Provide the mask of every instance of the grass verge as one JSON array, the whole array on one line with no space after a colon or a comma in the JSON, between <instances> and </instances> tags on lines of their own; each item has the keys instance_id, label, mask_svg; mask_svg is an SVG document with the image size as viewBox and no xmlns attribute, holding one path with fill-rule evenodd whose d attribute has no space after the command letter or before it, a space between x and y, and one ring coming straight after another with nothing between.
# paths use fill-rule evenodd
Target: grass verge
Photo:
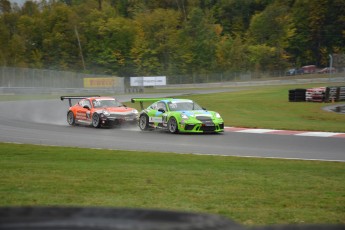
<instances>
[{"instance_id":1,"label":"grass verge","mask_svg":"<svg viewBox=\"0 0 345 230\"><path fill-rule=\"evenodd\" d=\"M214 156L204 156L121 151L23 145L0 143L0 194L1 206L36 205L133 207L165 209L212 213L222 215L246 225L288 224L295 223L345 223L345 163L329 162L246 158Z\"/></svg>"}]
</instances>

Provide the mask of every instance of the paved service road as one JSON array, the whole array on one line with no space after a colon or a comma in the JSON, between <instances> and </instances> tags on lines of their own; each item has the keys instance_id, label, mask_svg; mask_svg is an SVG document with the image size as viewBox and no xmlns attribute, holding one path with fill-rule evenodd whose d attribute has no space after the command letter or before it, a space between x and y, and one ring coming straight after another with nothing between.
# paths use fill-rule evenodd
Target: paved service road
<instances>
[{"instance_id":1,"label":"paved service road","mask_svg":"<svg viewBox=\"0 0 345 230\"><path fill-rule=\"evenodd\" d=\"M97 148L127 150L149 151L183 153L206 154L278 158L341 161L345 161L345 138L339 138L304 136L280 135L233 132L227 131L221 134L207 134L199 135L183 134L175 135L162 131L151 131L143 132L137 127L128 127L108 129L97 129L90 127L83 127L79 126L75 127L68 126L66 119L66 113L68 106L68 102L63 102L58 99L54 100L32 101L0 102L0 142L11 142L50 145L65 146L73 146L89 148ZM123 98L122 101L129 99Z\"/></svg>"}]
</instances>

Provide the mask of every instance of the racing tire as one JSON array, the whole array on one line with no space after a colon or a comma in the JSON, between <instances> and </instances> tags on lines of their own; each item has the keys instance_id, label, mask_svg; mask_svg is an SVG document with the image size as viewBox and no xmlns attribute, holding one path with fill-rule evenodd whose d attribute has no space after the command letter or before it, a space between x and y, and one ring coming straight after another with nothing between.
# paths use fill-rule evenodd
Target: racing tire
<instances>
[{"instance_id":1,"label":"racing tire","mask_svg":"<svg viewBox=\"0 0 345 230\"><path fill-rule=\"evenodd\" d=\"M144 114L140 116L139 119L139 128L142 130L148 130L149 128L149 119L147 115L145 114Z\"/></svg>"},{"instance_id":2,"label":"racing tire","mask_svg":"<svg viewBox=\"0 0 345 230\"><path fill-rule=\"evenodd\" d=\"M67 114L67 121L69 125L74 126L75 124L75 120L74 115L72 111L69 111Z\"/></svg>"},{"instance_id":3,"label":"racing tire","mask_svg":"<svg viewBox=\"0 0 345 230\"><path fill-rule=\"evenodd\" d=\"M176 119L175 117L171 117L168 122L167 127L168 125L168 129L170 133L177 133L179 132L178 128L178 124Z\"/></svg>"},{"instance_id":4,"label":"racing tire","mask_svg":"<svg viewBox=\"0 0 345 230\"><path fill-rule=\"evenodd\" d=\"M101 125L100 119L100 115L99 114L95 112L92 117L92 126L96 128L99 128Z\"/></svg>"}]
</instances>

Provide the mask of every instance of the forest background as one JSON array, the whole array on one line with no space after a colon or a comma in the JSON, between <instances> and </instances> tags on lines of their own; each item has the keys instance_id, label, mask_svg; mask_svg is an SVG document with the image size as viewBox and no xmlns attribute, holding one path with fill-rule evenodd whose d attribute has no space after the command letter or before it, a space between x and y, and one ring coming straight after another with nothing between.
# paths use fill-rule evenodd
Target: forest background
<instances>
[{"instance_id":1,"label":"forest background","mask_svg":"<svg viewBox=\"0 0 345 230\"><path fill-rule=\"evenodd\" d=\"M22 6L7 0L0 0L0 66L60 70L121 76L189 75L254 71L279 71L311 64L321 67L329 65L329 54L345 54L345 5L343 0L171 0L56 0L26 1Z\"/></svg>"}]
</instances>

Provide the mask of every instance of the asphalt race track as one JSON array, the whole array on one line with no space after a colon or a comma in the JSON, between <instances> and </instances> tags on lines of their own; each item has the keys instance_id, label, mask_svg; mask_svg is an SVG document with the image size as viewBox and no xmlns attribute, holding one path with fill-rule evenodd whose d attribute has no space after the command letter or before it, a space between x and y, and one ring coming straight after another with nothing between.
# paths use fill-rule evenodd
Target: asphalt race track
<instances>
[{"instance_id":1,"label":"asphalt race track","mask_svg":"<svg viewBox=\"0 0 345 230\"><path fill-rule=\"evenodd\" d=\"M233 156L277 158L336 161L345 162L345 138L339 138L264 134L233 132L227 131L220 134L204 134L200 135L190 134L184 134L174 135L164 131L151 131L143 132L136 126L107 129L77 126L73 127L68 125L66 121L66 114L68 107L68 101L54 100L21 101L9 102L0 102L0 142L6 142L61 146L68 146L88 148L95 148L125 150L203 154L209 154ZM129 101L131 96L122 96L119 101Z\"/></svg>"}]
</instances>

